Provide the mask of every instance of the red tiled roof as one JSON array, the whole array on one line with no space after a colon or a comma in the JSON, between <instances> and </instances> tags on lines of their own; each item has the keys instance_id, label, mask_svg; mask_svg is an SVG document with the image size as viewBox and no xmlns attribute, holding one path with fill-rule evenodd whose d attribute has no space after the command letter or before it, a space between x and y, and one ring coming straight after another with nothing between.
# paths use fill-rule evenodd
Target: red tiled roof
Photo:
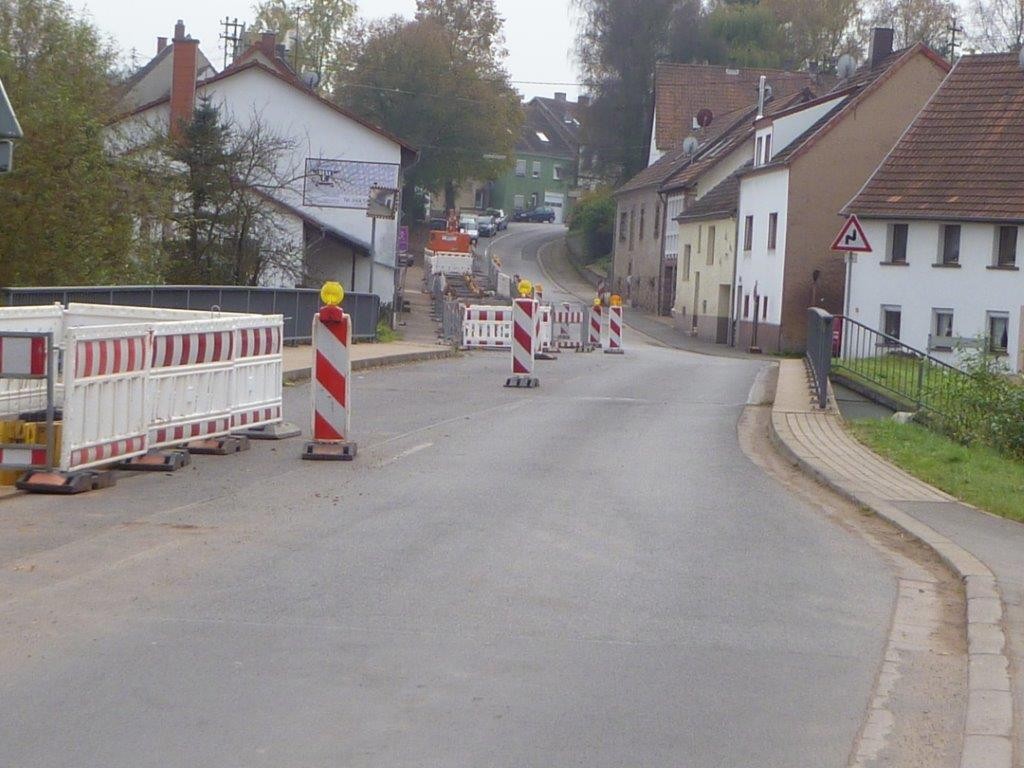
<instances>
[{"instance_id":1,"label":"red tiled roof","mask_svg":"<svg viewBox=\"0 0 1024 768\"><path fill-rule=\"evenodd\" d=\"M1024 73L1016 53L963 56L906 132L855 198L843 210L869 217L1024 221Z\"/></svg>"},{"instance_id":2,"label":"red tiled roof","mask_svg":"<svg viewBox=\"0 0 1024 768\"><path fill-rule=\"evenodd\" d=\"M708 108L716 115L712 128L723 121L731 121L737 113L756 101L760 75L765 75L777 99L815 85L815 78L811 73L766 69L734 69L723 66L657 62L655 77L655 141L657 150L666 151L680 147L684 139L693 132L693 120L701 109Z\"/></svg>"}]
</instances>

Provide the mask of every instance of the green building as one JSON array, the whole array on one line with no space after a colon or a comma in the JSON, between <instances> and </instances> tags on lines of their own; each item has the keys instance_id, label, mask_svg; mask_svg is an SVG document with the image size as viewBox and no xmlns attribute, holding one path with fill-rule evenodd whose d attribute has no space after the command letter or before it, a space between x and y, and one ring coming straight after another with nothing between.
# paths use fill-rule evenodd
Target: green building
<instances>
[{"instance_id":1,"label":"green building","mask_svg":"<svg viewBox=\"0 0 1024 768\"><path fill-rule=\"evenodd\" d=\"M578 118L579 103L568 101L565 93L556 93L554 99L535 97L524 105L525 118L520 137L516 144L514 165L506 174L493 181L488 198L492 207L503 209L510 217L516 210L529 210L539 207L551 207L555 212L555 221L560 223L565 220L578 193L579 143L580 124Z\"/></svg>"}]
</instances>

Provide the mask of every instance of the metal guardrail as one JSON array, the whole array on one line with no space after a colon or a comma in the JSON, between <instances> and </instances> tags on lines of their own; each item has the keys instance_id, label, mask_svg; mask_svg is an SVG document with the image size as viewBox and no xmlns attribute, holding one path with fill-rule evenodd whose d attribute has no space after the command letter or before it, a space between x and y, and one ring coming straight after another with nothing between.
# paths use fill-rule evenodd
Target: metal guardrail
<instances>
[{"instance_id":1,"label":"metal guardrail","mask_svg":"<svg viewBox=\"0 0 1024 768\"><path fill-rule=\"evenodd\" d=\"M830 370L833 335L834 316L818 308L812 307L807 311L807 343L806 358L818 407L823 409L827 407L828 379Z\"/></svg>"},{"instance_id":2,"label":"metal guardrail","mask_svg":"<svg viewBox=\"0 0 1024 768\"><path fill-rule=\"evenodd\" d=\"M0 299L6 307L60 303L65 306L70 302L151 307L264 314L280 314L284 316L284 341L289 342L310 341L313 316L321 306L318 289L188 285L144 286L23 287L4 288L0 293ZM342 305L345 312L353 317L353 338L357 340L375 340L380 316L380 297L374 294L347 292Z\"/></svg>"},{"instance_id":3,"label":"metal guardrail","mask_svg":"<svg viewBox=\"0 0 1024 768\"><path fill-rule=\"evenodd\" d=\"M838 323L832 336L831 351L831 369L835 378L841 378L843 383L870 397L874 393L882 395L891 405L900 409L920 409L942 416L955 414L957 399L973 379L969 374L902 342L897 338L878 331L846 316L837 316ZM811 327L809 323L808 340L810 349Z\"/></svg>"}]
</instances>

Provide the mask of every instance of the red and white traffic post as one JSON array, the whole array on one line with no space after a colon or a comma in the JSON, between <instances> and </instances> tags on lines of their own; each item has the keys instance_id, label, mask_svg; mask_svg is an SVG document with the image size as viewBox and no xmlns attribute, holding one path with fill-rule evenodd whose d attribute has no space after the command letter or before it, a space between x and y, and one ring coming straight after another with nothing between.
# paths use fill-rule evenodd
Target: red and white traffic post
<instances>
[{"instance_id":1,"label":"red and white traffic post","mask_svg":"<svg viewBox=\"0 0 1024 768\"><path fill-rule=\"evenodd\" d=\"M340 307L344 292L339 282L329 281L321 288L321 298L324 304L313 319L312 340L314 353L313 378L311 385L312 409L312 441L305 443L302 459L351 461L357 454L357 444L348 439L350 432L350 400L352 320Z\"/></svg>"},{"instance_id":2,"label":"red and white traffic post","mask_svg":"<svg viewBox=\"0 0 1024 768\"><path fill-rule=\"evenodd\" d=\"M511 351L512 375L506 379L505 387L517 387L534 388L540 385L538 379L532 376L538 343L538 335L539 303L531 297L532 285L524 279L518 286L520 297L513 300L512 325L512 347Z\"/></svg>"},{"instance_id":3,"label":"red and white traffic post","mask_svg":"<svg viewBox=\"0 0 1024 768\"><path fill-rule=\"evenodd\" d=\"M608 311L608 347L603 351L607 354L623 354L623 309L620 298L613 295Z\"/></svg>"},{"instance_id":4,"label":"red and white traffic post","mask_svg":"<svg viewBox=\"0 0 1024 768\"><path fill-rule=\"evenodd\" d=\"M593 304L590 309L588 340L588 345L593 348L600 348L601 344L603 317L602 307L600 299L595 299Z\"/></svg>"}]
</instances>

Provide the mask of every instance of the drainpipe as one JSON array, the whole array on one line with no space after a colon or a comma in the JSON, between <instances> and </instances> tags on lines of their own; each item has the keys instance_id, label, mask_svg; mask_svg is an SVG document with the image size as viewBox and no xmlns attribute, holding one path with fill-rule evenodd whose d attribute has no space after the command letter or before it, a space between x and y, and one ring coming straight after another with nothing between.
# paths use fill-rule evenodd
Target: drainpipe
<instances>
[{"instance_id":1,"label":"drainpipe","mask_svg":"<svg viewBox=\"0 0 1024 768\"><path fill-rule=\"evenodd\" d=\"M661 235L659 249L658 294L658 310L657 314L661 315L661 309L664 305L664 290L665 245L667 225L667 194L658 191L658 200L659 210L656 215L660 216L661 226ZM671 316L671 307L668 315Z\"/></svg>"}]
</instances>

